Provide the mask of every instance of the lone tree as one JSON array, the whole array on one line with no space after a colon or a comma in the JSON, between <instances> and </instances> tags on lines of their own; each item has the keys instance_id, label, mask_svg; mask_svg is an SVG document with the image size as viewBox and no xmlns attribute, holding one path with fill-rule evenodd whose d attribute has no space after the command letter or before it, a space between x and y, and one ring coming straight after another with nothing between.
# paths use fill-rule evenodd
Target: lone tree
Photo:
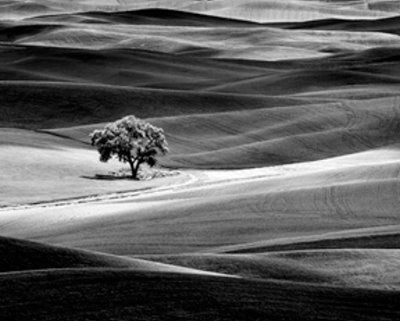
<instances>
[{"instance_id":1,"label":"lone tree","mask_svg":"<svg viewBox=\"0 0 400 321\"><path fill-rule=\"evenodd\" d=\"M138 170L141 164L146 163L152 168L156 163L156 156L160 154L165 155L168 151L168 146L163 129L156 127L145 121L131 115L123 118L112 123L107 124L104 129L96 130L90 134L92 145L97 147L102 162L106 162L114 156L121 162L129 163L133 179L137 179Z\"/></svg>"}]
</instances>

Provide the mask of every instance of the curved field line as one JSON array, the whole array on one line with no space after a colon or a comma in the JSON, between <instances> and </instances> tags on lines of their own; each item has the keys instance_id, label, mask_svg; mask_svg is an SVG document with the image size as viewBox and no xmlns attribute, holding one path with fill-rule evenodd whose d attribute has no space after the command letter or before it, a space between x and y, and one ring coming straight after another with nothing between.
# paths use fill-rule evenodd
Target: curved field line
<instances>
[{"instance_id":1,"label":"curved field line","mask_svg":"<svg viewBox=\"0 0 400 321\"><path fill-rule=\"evenodd\" d=\"M185 173L189 178L188 180L182 183L171 185L157 187L151 188L145 188L129 191L115 192L76 197L51 201L38 202L32 203L22 204L7 206L0 207L0 212L8 211L13 210L21 210L37 208L44 208L64 206L68 206L77 204L97 202L105 201L110 200L115 200L126 199L138 196L145 194L149 194L166 191L173 191L180 188L193 184L198 181L200 181L198 177L189 173Z\"/></svg>"}]
</instances>

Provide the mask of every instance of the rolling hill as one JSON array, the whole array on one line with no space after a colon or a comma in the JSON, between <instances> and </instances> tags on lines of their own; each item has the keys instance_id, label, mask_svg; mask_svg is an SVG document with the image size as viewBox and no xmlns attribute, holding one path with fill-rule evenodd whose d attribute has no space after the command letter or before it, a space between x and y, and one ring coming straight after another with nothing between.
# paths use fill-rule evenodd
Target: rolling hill
<instances>
[{"instance_id":1,"label":"rolling hill","mask_svg":"<svg viewBox=\"0 0 400 321\"><path fill-rule=\"evenodd\" d=\"M314 320L316 315L322 320L355 320L359 318L366 320L395 320L398 316L397 303L399 298L397 292L377 290L347 289L332 287L308 286L278 282L265 282L233 279L226 283L226 278L183 275L171 275L108 270L104 271L88 271L84 269L76 271L64 270L35 272L4 275L0 276L1 290L8 294L1 296L0 314L4 320L12 320L16 318L26 318L56 320L67 320L104 319L116 317L120 320L130 320L134 318L148 320L165 320L165 317L196 320L212 319L217 320L241 320L273 318L275 320L299 319L306 320ZM34 299L29 293L35 293Z\"/></svg>"},{"instance_id":2,"label":"rolling hill","mask_svg":"<svg viewBox=\"0 0 400 321\"><path fill-rule=\"evenodd\" d=\"M399 191L398 168L398 148L394 146L313 162L245 170L241 174L234 171L226 171L219 174L212 171L192 172L196 179L189 184L169 189L153 190L124 198L106 201L64 204L60 206L36 206L16 210L4 208L0 217L1 235L30 239L38 241L118 254L183 253L230 245L291 237L300 237L362 228L397 225L397 198Z\"/></svg>"},{"instance_id":3,"label":"rolling hill","mask_svg":"<svg viewBox=\"0 0 400 321\"><path fill-rule=\"evenodd\" d=\"M400 180L400 8L396 0L292 0L288 1L266 0L145 0L131 1L99 0L34 0L26 1L0 0L0 320L266 320L397 321L400 316L400 246L399 220ZM127 166L114 160L103 164L89 141L89 133L107 123L132 113L165 130L170 150L153 172L148 167L139 181L126 178Z\"/></svg>"},{"instance_id":4,"label":"rolling hill","mask_svg":"<svg viewBox=\"0 0 400 321\"><path fill-rule=\"evenodd\" d=\"M394 250L359 250L342 249L338 250L317 250L287 251L279 253L239 254L192 254L169 256L150 257L150 259L189 267L192 266L210 271L217 271L221 273L240 275L248 278L281 280L307 283L354 287L375 288L394 290L398 290L400 286L398 272L400 253L398 249Z\"/></svg>"},{"instance_id":5,"label":"rolling hill","mask_svg":"<svg viewBox=\"0 0 400 321\"><path fill-rule=\"evenodd\" d=\"M398 99L395 97L364 100L264 108L220 113L153 118L152 122L165 129L171 147L172 155L162 160L162 164L178 167L213 168L240 168L278 165L315 160L359 152L400 142L397 136L399 116ZM88 134L102 124L92 125L50 130L50 132L84 142L88 142ZM331 142L336 142L334 148Z\"/></svg>"}]
</instances>

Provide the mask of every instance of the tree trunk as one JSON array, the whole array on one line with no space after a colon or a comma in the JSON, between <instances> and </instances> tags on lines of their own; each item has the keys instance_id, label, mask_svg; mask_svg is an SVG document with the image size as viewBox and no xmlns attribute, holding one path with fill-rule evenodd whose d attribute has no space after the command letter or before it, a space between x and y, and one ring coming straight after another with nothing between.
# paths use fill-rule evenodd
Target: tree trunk
<instances>
[{"instance_id":1,"label":"tree trunk","mask_svg":"<svg viewBox=\"0 0 400 321\"><path fill-rule=\"evenodd\" d=\"M132 179L137 179L137 175L139 167L138 165L135 166L134 162L131 160L128 161L128 162L130 166L132 177Z\"/></svg>"}]
</instances>

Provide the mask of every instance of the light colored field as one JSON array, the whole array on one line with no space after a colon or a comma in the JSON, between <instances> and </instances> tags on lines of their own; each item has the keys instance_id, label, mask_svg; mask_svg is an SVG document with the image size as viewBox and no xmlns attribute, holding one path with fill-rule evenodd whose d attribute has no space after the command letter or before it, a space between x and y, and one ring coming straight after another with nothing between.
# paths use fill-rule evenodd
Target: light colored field
<instances>
[{"instance_id":1,"label":"light colored field","mask_svg":"<svg viewBox=\"0 0 400 321\"><path fill-rule=\"evenodd\" d=\"M392 15L400 10L398 4L394 1L369 0L368 9L364 1L353 1L344 3L340 1L320 1L298 0L288 0L284 2L276 0L248 0L215 0L211 1L163 0L122 1L110 0L93 1L83 0L63 2L51 0L35 0L23 3L11 1L4 1L0 3L2 10L2 19L19 19L40 14L51 14L59 11L102 10L130 10L148 8L164 8L186 10L194 12L205 12L209 14L232 18L237 18L255 21L299 21L320 19L332 17L357 19L364 18L374 18Z\"/></svg>"},{"instance_id":2,"label":"light colored field","mask_svg":"<svg viewBox=\"0 0 400 321\"><path fill-rule=\"evenodd\" d=\"M32 35L22 35L14 42L20 44L53 47L99 49L126 48L195 56L207 56L213 58L248 59L257 60L275 60L309 58L329 56L332 50L338 52L343 51L364 50L380 46L400 47L400 36L390 34L374 32L365 33L363 32L304 30L283 30L251 25L234 27L208 26L203 27L150 25L114 24L107 23L99 24L67 23L61 27L59 24Z\"/></svg>"},{"instance_id":3,"label":"light colored field","mask_svg":"<svg viewBox=\"0 0 400 321\"><path fill-rule=\"evenodd\" d=\"M261 1L257 0L253 1L237 0L233 2L222 0L211 2L216 4L214 8L212 6L207 12L217 15L233 18L239 18L254 21L259 21L263 22L270 21L301 21L322 19L331 17L340 18L346 18L355 19L380 17L390 15L387 12L373 11L360 7L353 7L337 6L335 2L332 3L320 1L306 1L292 0L283 2L277 0ZM219 8L217 7L219 3Z\"/></svg>"},{"instance_id":4,"label":"light colored field","mask_svg":"<svg viewBox=\"0 0 400 321\"><path fill-rule=\"evenodd\" d=\"M224 175L213 178L212 173L201 180L206 173L200 173L199 182L170 191L158 191L129 199L46 208L34 208L20 211L4 210L0 214L1 234L119 254L177 253L285 237L301 236L366 227L393 225L399 223L397 212L399 189L398 171L399 167L399 154L397 146L391 148L379 149L358 154L300 165L289 165L276 168L256 169L256 176L248 170L247 174L235 179L234 172L226 171Z\"/></svg>"},{"instance_id":5,"label":"light colored field","mask_svg":"<svg viewBox=\"0 0 400 321\"><path fill-rule=\"evenodd\" d=\"M57 200L83 196L94 196L98 194L126 191L144 190L162 185L177 184L185 182L189 178L185 175L157 179L150 181L138 183L131 180L105 180L93 179L96 174L105 175L120 170L124 166L116 161L107 164L99 162L97 152L86 145L54 136L24 130L10 129L0 129L1 140L0 145L0 160L1 164L0 181L0 206Z\"/></svg>"}]
</instances>

